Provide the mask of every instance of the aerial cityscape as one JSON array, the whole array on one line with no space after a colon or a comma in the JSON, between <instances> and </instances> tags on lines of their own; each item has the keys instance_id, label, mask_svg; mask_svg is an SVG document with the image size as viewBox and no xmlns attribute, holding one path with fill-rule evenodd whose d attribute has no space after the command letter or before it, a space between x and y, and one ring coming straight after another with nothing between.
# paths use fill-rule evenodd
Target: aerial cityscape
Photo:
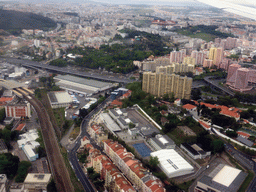
<instances>
[{"instance_id":1,"label":"aerial cityscape","mask_svg":"<svg viewBox=\"0 0 256 192\"><path fill-rule=\"evenodd\" d=\"M0 1L0 192L137 192L256 192L256 3L252 0L169 0L149 1L145 0L129 1L113 0L77 1L41 1L20 0L16 1Z\"/></svg>"}]
</instances>

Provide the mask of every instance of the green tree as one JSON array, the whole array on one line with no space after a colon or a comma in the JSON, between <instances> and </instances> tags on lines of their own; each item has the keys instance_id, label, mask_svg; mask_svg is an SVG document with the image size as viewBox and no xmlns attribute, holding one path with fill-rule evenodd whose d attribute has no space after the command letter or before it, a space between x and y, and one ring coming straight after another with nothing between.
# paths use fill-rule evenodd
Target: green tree
<instances>
[{"instance_id":1,"label":"green tree","mask_svg":"<svg viewBox=\"0 0 256 192\"><path fill-rule=\"evenodd\" d=\"M47 186L47 192L57 192L56 184L55 183L53 179L52 179L48 185Z\"/></svg>"},{"instance_id":2,"label":"green tree","mask_svg":"<svg viewBox=\"0 0 256 192\"><path fill-rule=\"evenodd\" d=\"M14 156L10 153L6 153L4 154L0 154L0 173L6 174L9 179L12 179L16 174L18 169L19 163L19 158L16 156Z\"/></svg>"},{"instance_id":3,"label":"green tree","mask_svg":"<svg viewBox=\"0 0 256 192\"><path fill-rule=\"evenodd\" d=\"M224 151L224 142L222 140L218 139L217 139L213 141L212 144L213 152L216 153L220 153Z\"/></svg>"},{"instance_id":4,"label":"green tree","mask_svg":"<svg viewBox=\"0 0 256 192\"><path fill-rule=\"evenodd\" d=\"M150 156L149 164L152 169L155 170L157 167L159 163L159 160L157 156L154 157Z\"/></svg>"},{"instance_id":5,"label":"green tree","mask_svg":"<svg viewBox=\"0 0 256 192\"><path fill-rule=\"evenodd\" d=\"M15 182L19 183L24 182L25 178L26 178L29 167L31 167L32 163L31 165L31 162L25 161L21 161L19 164L16 179L15 177Z\"/></svg>"}]
</instances>

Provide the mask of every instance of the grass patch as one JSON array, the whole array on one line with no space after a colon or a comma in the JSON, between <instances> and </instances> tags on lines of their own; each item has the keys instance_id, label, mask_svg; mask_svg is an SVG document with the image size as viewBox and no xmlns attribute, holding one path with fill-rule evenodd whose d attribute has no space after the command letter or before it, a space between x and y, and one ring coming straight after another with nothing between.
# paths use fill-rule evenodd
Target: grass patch
<instances>
[{"instance_id":1,"label":"grass patch","mask_svg":"<svg viewBox=\"0 0 256 192\"><path fill-rule=\"evenodd\" d=\"M238 191L239 192L245 192L247 189L250 183L253 179L254 177L254 173L251 171L249 171L247 177L246 178L240 187Z\"/></svg>"},{"instance_id":2,"label":"grass patch","mask_svg":"<svg viewBox=\"0 0 256 192\"><path fill-rule=\"evenodd\" d=\"M54 116L56 120L58 127L62 127L65 119L65 108L55 108L57 109L53 109Z\"/></svg>"},{"instance_id":3,"label":"grass patch","mask_svg":"<svg viewBox=\"0 0 256 192\"><path fill-rule=\"evenodd\" d=\"M74 141L80 133L80 127L75 127L72 132L71 131L70 138L72 138Z\"/></svg>"},{"instance_id":4,"label":"grass patch","mask_svg":"<svg viewBox=\"0 0 256 192\"><path fill-rule=\"evenodd\" d=\"M175 129L168 133L166 134L177 144L175 145L180 145L181 143L193 141L196 139L196 136L189 136L189 137L184 134L185 133L178 128L175 128Z\"/></svg>"},{"instance_id":5,"label":"grass patch","mask_svg":"<svg viewBox=\"0 0 256 192\"><path fill-rule=\"evenodd\" d=\"M204 33L200 32L202 33L191 34L193 35L188 35L189 37L194 38L199 38L204 40L208 42L216 40L214 39L218 37L217 36L210 34Z\"/></svg>"},{"instance_id":6,"label":"grass patch","mask_svg":"<svg viewBox=\"0 0 256 192\"><path fill-rule=\"evenodd\" d=\"M61 148L61 153L64 159L64 161L66 165L68 171L70 175L71 181L74 187L75 191L76 192L83 192L84 190L83 191L83 187L80 182L80 180L79 182L75 174L75 173L69 163L68 156L67 152L66 152L65 148L61 147L60 150Z\"/></svg>"}]
</instances>

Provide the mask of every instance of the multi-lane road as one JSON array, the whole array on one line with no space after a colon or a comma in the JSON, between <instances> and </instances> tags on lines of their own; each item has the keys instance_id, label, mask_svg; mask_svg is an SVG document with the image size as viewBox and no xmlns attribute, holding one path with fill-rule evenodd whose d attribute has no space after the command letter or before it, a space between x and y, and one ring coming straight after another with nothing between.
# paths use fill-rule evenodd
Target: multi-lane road
<instances>
[{"instance_id":1,"label":"multi-lane road","mask_svg":"<svg viewBox=\"0 0 256 192\"><path fill-rule=\"evenodd\" d=\"M22 65L20 66L27 67L41 69L59 73L66 74L74 75L86 78L88 78L105 81L111 82L124 83L129 83L133 82L133 80L125 78L121 78L117 76L111 75L105 75L107 74L93 72L93 73L83 71L79 71L75 69L72 68L62 67L53 66L45 63L28 60L25 60L13 58L6 58L0 57L0 62L7 62L11 64Z\"/></svg>"}]
</instances>

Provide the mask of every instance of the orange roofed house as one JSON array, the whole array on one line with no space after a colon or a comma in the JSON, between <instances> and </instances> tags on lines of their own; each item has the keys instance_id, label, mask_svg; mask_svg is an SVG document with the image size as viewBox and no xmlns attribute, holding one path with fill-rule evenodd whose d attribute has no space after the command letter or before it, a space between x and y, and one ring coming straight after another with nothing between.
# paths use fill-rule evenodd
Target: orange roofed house
<instances>
[{"instance_id":1,"label":"orange roofed house","mask_svg":"<svg viewBox=\"0 0 256 192\"><path fill-rule=\"evenodd\" d=\"M105 140L104 142L103 140L104 147L104 151L115 164L132 183L136 188L138 191L147 192L155 192L166 191L161 181L150 173L147 169L143 167L142 163L138 160L134 158L133 153L132 155L129 151L128 153L125 148L120 144L117 142L112 141L114 140ZM148 184L147 186L147 182L150 181L151 179L154 184Z\"/></svg>"},{"instance_id":2,"label":"orange roofed house","mask_svg":"<svg viewBox=\"0 0 256 192\"><path fill-rule=\"evenodd\" d=\"M105 182L104 186L105 186L107 190L111 191L122 192L134 192L136 191L132 185L131 184L118 169L108 157L104 155L102 155L100 151L96 149L94 149L92 145L88 144L89 145L86 145L87 150L89 150L89 162L88 166L92 166L94 168L95 172L99 173L101 178L105 180Z\"/></svg>"},{"instance_id":3,"label":"orange roofed house","mask_svg":"<svg viewBox=\"0 0 256 192\"><path fill-rule=\"evenodd\" d=\"M236 120L237 122L240 118L240 114L241 110L237 108L233 107L230 107L230 108L226 106L214 104L215 105L201 102L200 104L201 106L204 105L208 108L211 109L215 108L216 109L220 109L220 114L226 116L237 119Z\"/></svg>"}]
</instances>

